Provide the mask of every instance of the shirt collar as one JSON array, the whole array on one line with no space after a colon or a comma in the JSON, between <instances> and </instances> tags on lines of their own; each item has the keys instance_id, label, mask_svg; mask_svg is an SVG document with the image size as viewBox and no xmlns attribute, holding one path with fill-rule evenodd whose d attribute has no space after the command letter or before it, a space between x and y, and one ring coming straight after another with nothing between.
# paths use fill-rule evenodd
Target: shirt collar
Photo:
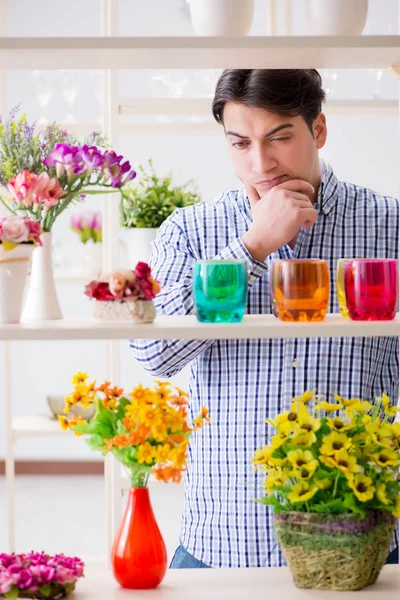
<instances>
[{"instance_id":1,"label":"shirt collar","mask_svg":"<svg viewBox=\"0 0 400 600\"><path fill-rule=\"evenodd\" d=\"M328 214L335 204L337 197L338 181L332 169L331 165L322 160L320 161L321 175L321 182L319 187L316 206L320 213L322 209L323 214Z\"/></svg>"}]
</instances>

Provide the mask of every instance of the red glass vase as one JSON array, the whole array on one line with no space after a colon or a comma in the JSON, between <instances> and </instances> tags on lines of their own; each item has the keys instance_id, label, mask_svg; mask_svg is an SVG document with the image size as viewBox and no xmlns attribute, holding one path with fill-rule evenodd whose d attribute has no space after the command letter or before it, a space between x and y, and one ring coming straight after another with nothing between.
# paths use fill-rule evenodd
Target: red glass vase
<instances>
[{"instance_id":1,"label":"red glass vase","mask_svg":"<svg viewBox=\"0 0 400 600\"><path fill-rule=\"evenodd\" d=\"M129 495L124 515L112 549L112 564L114 576L121 586L128 589L149 589L157 587L164 577L167 569L167 554L165 544L157 524L152 508L148 488L133 488L129 490Z\"/></svg>"}]
</instances>

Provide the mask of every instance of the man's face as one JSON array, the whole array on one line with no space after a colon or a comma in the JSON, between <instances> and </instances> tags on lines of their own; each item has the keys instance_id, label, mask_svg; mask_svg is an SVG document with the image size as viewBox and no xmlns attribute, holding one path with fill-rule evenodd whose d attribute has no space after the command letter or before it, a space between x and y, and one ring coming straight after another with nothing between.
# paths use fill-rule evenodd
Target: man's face
<instances>
[{"instance_id":1,"label":"man's face","mask_svg":"<svg viewBox=\"0 0 400 600\"><path fill-rule=\"evenodd\" d=\"M320 174L319 165L318 151L326 142L326 127L325 118L322 113L314 120L313 127L314 137L302 116L292 117L286 117L258 108L251 108L241 104L230 102L225 105L223 116L224 126L229 150L236 176L246 185L252 185L261 197L267 193L272 187L290 179L301 179L309 182L318 187Z\"/></svg>"}]
</instances>

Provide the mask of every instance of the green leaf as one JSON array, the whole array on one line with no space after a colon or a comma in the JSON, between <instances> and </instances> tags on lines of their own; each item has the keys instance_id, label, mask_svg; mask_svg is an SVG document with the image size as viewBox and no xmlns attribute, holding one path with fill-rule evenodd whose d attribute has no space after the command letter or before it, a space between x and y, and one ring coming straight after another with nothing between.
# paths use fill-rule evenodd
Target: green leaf
<instances>
[{"instance_id":1,"label":"green leaf","mask_svg":"<svg viewBox=\"0 0 400 600\"><path fill-rule=\"evenodd\" d=\"M8 592L4 593L5 598L12 599L10 600L14 600L19 597L18 596L19 592L19 588L16 586L12 586L10 590Z\"/></svg>"},{"instance_id":2,"label":"green leaf","mask_svg":"<svg viewBox=\"0 0 400 600\"><path fill-rule=\"evenodd\" d=\"M51 592L51 585L49 584L45 584L47 585L40 585L39 588L40 593L46 597L49 597Z\"/></svg>"},{"instance_id":3,"label":"green leaf","mask_svg":"<svg viewBox=\"0 0 400 600\"><path fill-rule=\"evenodd\" d=\"M75 584L73 583L68 583L64 585L64 588L67 596L68 595L75 589Z\"/></svg>"}]
</instances>

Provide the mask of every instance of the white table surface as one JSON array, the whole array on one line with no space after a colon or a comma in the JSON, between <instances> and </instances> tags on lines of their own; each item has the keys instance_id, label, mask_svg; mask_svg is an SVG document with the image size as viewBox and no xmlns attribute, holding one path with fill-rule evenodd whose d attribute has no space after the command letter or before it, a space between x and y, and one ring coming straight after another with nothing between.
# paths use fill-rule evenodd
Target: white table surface
<instances>
[{"instance_id":1,"label":"white table surface","mask_svg":"<svg viewBox=\"0 0 400 600\"><path fill-rule=\"evenodd\" d=\"M288 600L303 600L307 599L332 600L400 600L400 565L385 565L376 584L357 592L337 592L299 589L294 586L290 572L287 568L229 569L179 569L169 570L160 586L153 590L125 590L120 588L105 564L103 566L86 564L85 577L78 582L75 592L70 596L71 600L125 600L129 598L140 600Z\"/></svg>"}]
</instances>

